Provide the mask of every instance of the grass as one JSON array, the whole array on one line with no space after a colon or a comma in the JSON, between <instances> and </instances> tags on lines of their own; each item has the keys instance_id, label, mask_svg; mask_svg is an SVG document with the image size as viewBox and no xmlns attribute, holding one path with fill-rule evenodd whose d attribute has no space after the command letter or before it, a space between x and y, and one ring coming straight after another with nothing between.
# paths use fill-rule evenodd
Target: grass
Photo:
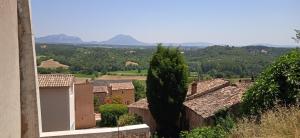
<instances>
[{"instance_id":1,"label":"grass","mask_svg":"<svg viewBox=\"0 0 300 138\"><path fill-rule=\"evenodd\" d=\"M76 76L74 77L83 78L92 78L96 75L93 74L89 75L85 74L77 73L72 75Z\"/></svg>"},{"instance_id":2,"label":"grass","mask_svg":"<svg viewBox=\"0 0 300 138\"><path fill-rule=\"evenodd\" d=\"M147 70L142 70L141 69L140 74L138 70L130 70L126 71L114 71L106 73L109 75L113 75L126 76L146 76L147 74Z\"/></svg>"},{"instance_id":3,"label":"grass","mask_svg":"<svg viewBox=\"0 0 300 138\"><path fill-rule=\"evenodd\" d=\"M293 138L300 137L300 111L299 107L292 107L290 108L283 107L279 108L276 108L276 110L272 110L268 111L262 115L260 123L255 123L255 121L253 120L246 120L248 119L241 120L236 124L236 128L231 132L231 136L230 137L238 138L239 137L256 137L277 138Z\"/></svg>"}]
</instances>

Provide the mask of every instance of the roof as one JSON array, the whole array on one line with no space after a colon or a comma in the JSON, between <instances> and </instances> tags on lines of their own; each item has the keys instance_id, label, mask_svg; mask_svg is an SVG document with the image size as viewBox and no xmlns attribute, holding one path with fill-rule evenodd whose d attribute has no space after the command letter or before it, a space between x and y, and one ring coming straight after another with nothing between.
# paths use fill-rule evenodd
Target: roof
<instances>
[{"instance_id":1,"label":"roof","mask_svg":"<svg viewBox=\"0 0 300 138\"><path fill-rule=\"evenodd\" d=\"M194 111L198 114L205 118L215 115L215 113L221 109L228 107L230 107L240 102L243 94L246 90L246 89L235 86L228 86L212 92L210 92L208 93L196 98L184 102L184 105Z\"/></svg>"},{"instance_id":2,"label":"roof","mask_svg":"<svg viewBox=\"0 0 300 138\"><path fill-rule=\"evenodd\" d=\"M223 79L217 78L219 79L215 79L202 81L197 82L197 91L196 93L192 95L188 95L188 100L191 99L198 97L206 93L217 90L218 89L225 87L230 85L229 81ZM187 93L191 94L191 88L189 88L189 92Z\"/></svg>"},{"instance_id":3,"label":"roof","mask_svg":"<svg viewBox=\"0 0 300 138\"><path fill-rule=\"evenodd\" d=\"M129 105L127 106L130 108L135 108L148 109L148 103L146 98L142 98L144 99L140 99L140 100Z\"/></svg>"},{"instance_id":4,"label":"roof","mask_svg":"<svg viewBox=\"0 0 300 138\"><path fill-rule=\"evenodd\" d=\"M110 83L109 86L110 86L112 90L125 90L134 89L134 87L132 83L133 82L124 82L120 83Z\"/></svg>"},{"instance_id":5,"label":"roof","mask_svg":"<svg viewBox=\"0 0 300 138\"><path fill-rule=\"evenodd\" d=\"M93 86L93 92L96 93L108 93L108 89L107 86Z\"/></svg>"},{"instance_id":6,"label":"roof","mask_svg":"<svg viewBox=\"0 0 300 138\"><path fill-rule=\"evenodd\" d=\"M72 85L74 81L74 76L70 74L39 74L38 77L39 87L68 87Z\"/></svg>"}]
</instances>

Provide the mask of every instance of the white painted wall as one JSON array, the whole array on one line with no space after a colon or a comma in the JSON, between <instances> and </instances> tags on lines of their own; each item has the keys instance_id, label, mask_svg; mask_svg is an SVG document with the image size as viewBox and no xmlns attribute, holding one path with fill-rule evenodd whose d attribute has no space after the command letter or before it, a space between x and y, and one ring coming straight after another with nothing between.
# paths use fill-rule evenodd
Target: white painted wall
<instances>
[{"instance_id":1,"label":"white painted wall","mask_svg":"<svg viewBox=\"0 0 300 138\"><path fill-rule=\"evenodd\" d=\"M75 130L75 97L74 84L71 85L73 86L69 88L69 101L70 117L70 130Z\"/></svg>"},{"instance_id":2,"label":"white painted wall","mask_svg":"<svg viewBox=\"0 0 300 138\"><path fill-rule=\"evenodd\" d=\"M0 112L1 110L0 117L0 137L7 138L17 138L21 137L21 119L20 96L20 85L19 62L18 31L17 6L17 0L0 0L0 62L1 66L0 71Z\"/></svg>"}]
</instances>

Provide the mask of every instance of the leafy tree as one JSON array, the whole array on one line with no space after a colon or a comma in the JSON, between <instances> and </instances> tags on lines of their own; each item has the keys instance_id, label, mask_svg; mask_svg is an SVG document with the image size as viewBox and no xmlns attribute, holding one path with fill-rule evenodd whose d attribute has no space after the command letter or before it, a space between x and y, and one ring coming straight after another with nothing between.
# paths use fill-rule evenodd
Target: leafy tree
<instances>
[{"instance_id":1,"label":"leafy tree","mask_svg":"<svg viewBox=\"0 0 300 138\"><path fill-rule=\"evenodd\" d=\"M178 137L179 131L178 125L183 105L186 96L188 85L187 87L188 75L188 68L184 60L184 58L179 49L169 48L165 48L160 44L159 44L156 51L153 56L151 60L146 83L147 85L147 89L146 94L149 105L149 109L156 122L158 126L157 132L160 137Z\"/></svg>"},{"instance_id":2,"label":"leafy tree","mask_svg":"<svg viewBox=\"0 0 300 138\"><path fill-rule=\"evenodd\" d=\"M299 103L300 97L300 49L296 49L291 52L281 57L277 60L262 73L256 81L254 85L244 94L243 99L243 106L245 113L252 114L257 114L262 111L264 111L273 107L278 104L280 105L287 106L294 104Z\"/></svg>"},{"instance_id":3,"label":"leafy tree","mask_svg":"<svg viewBox=\"0 0 300 138\"><path fill-rule=\"evenodd\" d=\"M118 127L119 126L134 125L143 123L143 122L140 116L129 114L125 114L121 116L120 116L117 123L118 123Z\"/></svg>"},{"instance_id":4,"label":"leafy tree","mask_svg":"<svg viewBox=\"0 0 300 138\"><path fill-rule=\"evenodd\" d=\"M133 80L132 82L134 86L135 90L135 101L137 101L142 98L145 98L146 96L145 82L143 81L137 80Z\"/></svg>"}]
</instances>

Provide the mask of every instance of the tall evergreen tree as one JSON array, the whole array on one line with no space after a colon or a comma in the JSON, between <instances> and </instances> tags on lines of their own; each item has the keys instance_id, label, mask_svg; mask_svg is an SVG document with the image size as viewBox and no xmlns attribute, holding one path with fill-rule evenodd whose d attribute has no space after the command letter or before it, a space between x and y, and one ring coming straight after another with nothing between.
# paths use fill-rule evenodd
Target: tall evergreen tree
<instances>
[{"instance_id":1,"label":"tall evergreen tree","mask_svg":"<svg viewBox=\"0 0 300 138\"><path fill-rule=\"evenodd\" d=\"M165 48L160 44L159 44L156 51L153 56L151 60L146 83L147 83L147 91L146 93L150 111L155 120L157 124L157 131L159 136L167 138L170 137L178 137L179 131L179 120L183 106L183 103L185 99L188 87L187 83L188 77L188 68L185 62L184 58L179 49L171 48Z\"/></svg>"}]
</instances>

